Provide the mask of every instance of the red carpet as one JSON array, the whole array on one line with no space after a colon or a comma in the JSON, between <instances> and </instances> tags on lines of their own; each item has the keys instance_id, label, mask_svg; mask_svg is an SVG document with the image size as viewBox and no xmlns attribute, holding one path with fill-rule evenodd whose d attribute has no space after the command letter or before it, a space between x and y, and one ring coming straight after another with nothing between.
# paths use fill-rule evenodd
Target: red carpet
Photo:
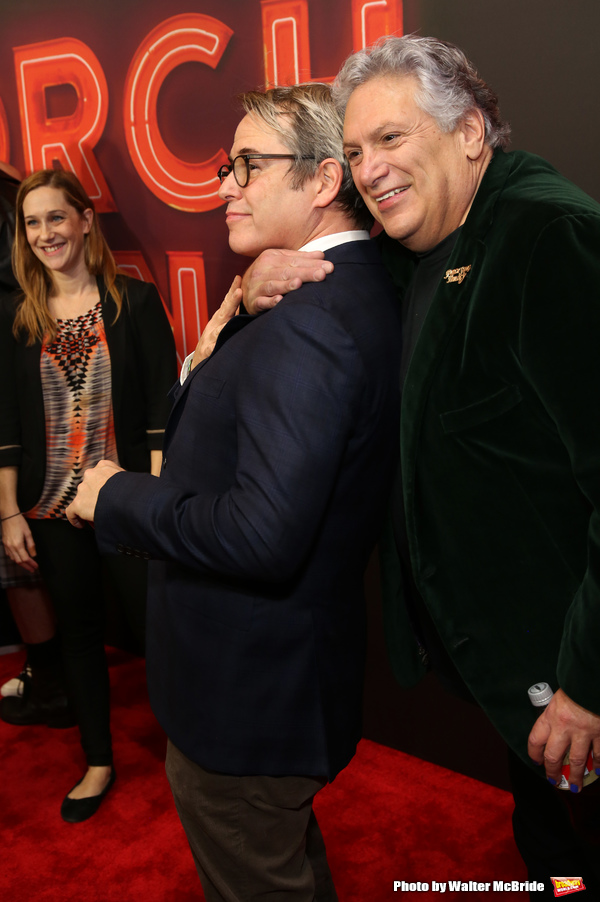
<instances>
[{"instance_id":1,"label":"red carpet","mask_svg":"<svg viewBox=\"0 0 600 902\"><path fill-rule=\"evenodd\" d=\"M95 817L80 825L64 824L59 813L61 799L84 772L77 730L51 730L45 727L15 728L0 722L1 773L0 832L1 845L0 902L200 902L203 898L186 841L175 812L163 768L165 737L152 716L146 697L143 661L112 649L109 658L113 696L113 730L117 783ZM493 898L497 893L470 891L431 892L432 881L523 881L527 878L510 833L511 796L497 789L365 740L350 766L319 795L315 808L325 837L340 902L382 902L396 899ZM0 682L19 672L22 655L0 656ZM430 883L430 892L394 892L394 881ZM511 891L510 900L525 900L527 894Z\"/></svg>"}]
</instances>

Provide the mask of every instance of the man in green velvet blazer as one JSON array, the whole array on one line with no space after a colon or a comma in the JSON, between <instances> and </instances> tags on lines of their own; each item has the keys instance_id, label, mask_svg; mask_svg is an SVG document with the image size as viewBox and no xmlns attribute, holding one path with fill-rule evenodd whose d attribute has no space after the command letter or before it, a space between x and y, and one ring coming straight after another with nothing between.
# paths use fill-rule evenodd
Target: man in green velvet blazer
<instances>
[{"instance_id":1,"label":"man in green velvet blazer","mask_svg":"<svg viewBox=\"0 0 600 902\"><path fill-rule=\"evenodd\" d=\"M383 229L383 256L403 299L405 336L402 381L401 470L393 496L391 526L383 546L388 644L395 674L404 686L419 680L428 656L445 680L480 704L514 752L511 768L517 803L515 834L533 879L542 879L551 893L550 874L571 866L592 885L598 874L599 848L593 865L577 856L582 844L559 828L564 796L537 779L520 761L543 763L549 783L560 783L563 756L570 751L571 816L577 822L584 767L592 749L600 772L600 206L537 156L504 152L509 130L500 117L496 97L458 48L435 40L416 36L388 39L372 50L353 54L339 73L334 91L345 112L344 146L357 188ZM556 693L541 715L529 702L528 687L545 680ZM586 802L595 801L596 821L600 815L598 784L585 788ZM550 855L539 854L540 841Z\"/></svg>"},{"instance_id":2,"label":"man in green velvet blazer","mask_svg":"<svg viewBox=\"0 0 600 902\"><path fill-rule=\"evenodd\" d=\"M357 188L385 232L379 239L403 306L404 336L402 384L401 467L393 492L389 530L382 543L387 640L395 675L403 686L414 685L431 665L451 690L480 704L508 743L515 801L514 834L532 879L544 881L545 897L553 897L550 875L583 876L591 898L600 898L599 850L584 819L589 813L597 836L600 819L600 780L581 791L585 764L600 772L600 206L537 156L504 152L510 130L500 117L496 97L458 48L432 38L388 38L346 60L333 89L345 117L344 144ZM260 258L247 282L248 292L277 298L303 281L325 278L331 264L278 252ZM529 686L546 681L555 694L541 715L528 701ZM570 752L569 792L556 792L566 751Z\"/></svg>"}]
</instances>

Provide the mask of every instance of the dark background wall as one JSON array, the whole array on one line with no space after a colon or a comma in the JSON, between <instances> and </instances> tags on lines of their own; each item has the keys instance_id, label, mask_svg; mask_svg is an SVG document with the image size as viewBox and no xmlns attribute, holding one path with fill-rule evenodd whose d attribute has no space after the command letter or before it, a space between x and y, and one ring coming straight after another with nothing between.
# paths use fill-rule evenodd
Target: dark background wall
<instances>
[{"instance_id":1,"label":"dark background wall","mask_svg":"<svg viewBox=\"0 0 600 902\"><path fill-rule=\"evenodd\" d=\"M404 33L412 31L434 36L457 43L475 63L483 77L499 94L501 111L513 128L513 148L539 153L600 202L600 167L598 157L600 130L598 93L600 89L600 3L594 0L445 0L404 0Z\"/></svg>"}]
</instances>

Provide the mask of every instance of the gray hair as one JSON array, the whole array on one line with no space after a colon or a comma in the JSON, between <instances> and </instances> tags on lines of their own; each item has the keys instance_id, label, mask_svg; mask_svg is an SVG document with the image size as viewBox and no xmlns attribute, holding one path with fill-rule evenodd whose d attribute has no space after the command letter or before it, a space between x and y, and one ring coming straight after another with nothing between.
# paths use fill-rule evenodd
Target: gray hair
<instances>
[{"instance_id":1,"label":"gray hair","mask_svg":"<svg viewBox=\"0 0 600 902\"><path fill-rule=\"evenodd\" d=\"M508 146L510 138L510 125L501 119L496 93L479 77L475 67L456 45L433 38L410 35L402 37L387 37L381 39L369 48L353 53L344 63L333 85L333 98L342 116L352 91L373 78L388 76L412 76L417 79L418 89L415 98L417 105L426 113L433 117L442 132L452 132L470 110L479 109L485 121L485 142L492 148Z\"/></svg>"},{"instance_id":2,"label":"gray hair","mask_svg":"<svg viewBox=\"0 0 600 902\"><path fill-rule=\"evenodd\" d=\"M343 170L343 178L336 201L360 228L371 229L373 218L354 186L348 163L343 151L343 121L334 104L330 85L323 83L308 83L291 86L274 87L264 92L254 91L243 93L240 98L244 112L258 117L279 135L285 145L295 157L292 186L297 191L310 179L315 176L320 163L327 158L333 158L339 162Z\"/></svg>"}]
</instances>

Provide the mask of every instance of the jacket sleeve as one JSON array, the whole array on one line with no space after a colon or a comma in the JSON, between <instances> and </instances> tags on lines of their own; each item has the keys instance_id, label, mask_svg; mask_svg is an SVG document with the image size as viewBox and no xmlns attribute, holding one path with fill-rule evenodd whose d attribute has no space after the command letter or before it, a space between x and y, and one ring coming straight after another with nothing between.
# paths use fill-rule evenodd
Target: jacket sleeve
<instances>
[{"instance_id":1,"label":"jacket sleeve","mask_svg":"<svg viewBox=\"0 0 600 902\"><path fill-rule=\"evenodd\" d=\"M131 279L127 279L126 301L131 321L135 360L140 373L144 394L146 429L148 450L160 450L162 446L164 431L170 408L168 393L177 377L176 354L173 334L168 318L157 290L153 284Z\"/></svg>"},{"instance_id":2,"label":"jacket sleeve","mask_svg":"<svg viewBox=\"0 0 600 902\"><path fill-rule=\"evenodd\" d=\"M364 368L353 339L329 313L308 304L295 304L263 315L251 351L238 361L244 372L233 377L232 399L223 415L235 418L237 444L234 478L224 492L204 491L201 474L202 460L197 460L198 473L189 473L190 490L183 476L155 478L140 474L117 473L101 490L96 511L96 534L102 552L113 552L120 542L157 558L180 563L197 571L274 581L285 580L296 572L316 538L323 513L333 492L341 461L354 428L365 383ZM184 439L194 442L188 423ZM207 368L191 378L202 379ZM202 421L192 427L202 430Z\"/></svg>"},{"instance_id":3,"label":"jacket sleeve","mask_svg":"<svg viewBox=\"0 0 600 902\"><path fill-rule=\"evenodd\" d=\"M531 381L550 417L565 448L573 475L580 490L582 509L589 509L587 570L566 614L557 670L560 687L582 707L600 714L599 648L600 644L600 254L600 215L580 213L560 216L543 228L531 257L524 287L521 328L521 347L524 372Z\"/></svg>"}]
</instances>

